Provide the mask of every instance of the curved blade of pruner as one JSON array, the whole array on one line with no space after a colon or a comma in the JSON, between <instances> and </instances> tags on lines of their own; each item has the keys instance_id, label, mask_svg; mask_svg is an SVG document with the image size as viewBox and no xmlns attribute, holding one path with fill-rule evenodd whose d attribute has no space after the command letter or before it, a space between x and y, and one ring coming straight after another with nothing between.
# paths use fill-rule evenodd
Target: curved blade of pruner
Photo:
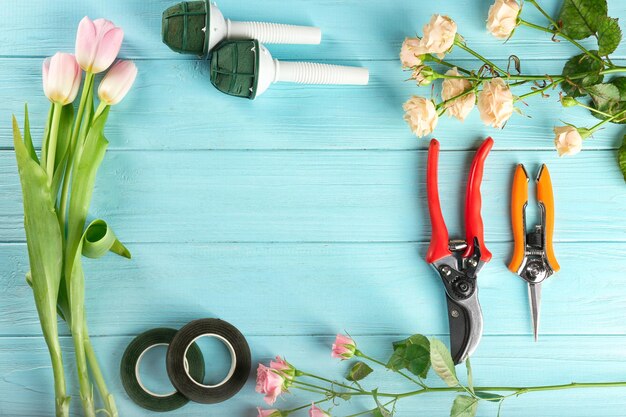
<instances>
[{"instance_id":1,"label":"curved blade of pruner","mask_svg":"<svg viewBox=\"0 0 626 417\"><path fill-rule=\"evenodd\" d=\"M452 357L455 364L463 363L467 358L473 354L480 342L483 330L483 317L477 294L476 290L474 294L465 300L457 301L452 300L450 296L446 295L448 311L450 334L450 348Z\"/></svg>"}]
</instances>

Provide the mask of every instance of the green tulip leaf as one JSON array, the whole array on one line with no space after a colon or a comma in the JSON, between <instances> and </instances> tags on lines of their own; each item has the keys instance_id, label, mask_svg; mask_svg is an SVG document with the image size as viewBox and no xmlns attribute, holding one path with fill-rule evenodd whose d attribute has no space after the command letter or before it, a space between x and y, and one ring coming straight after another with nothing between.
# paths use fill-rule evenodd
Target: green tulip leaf
<instances>
[{"instance_id":1,"label":"green tulip leaf","mask_svg":"<svg viewBox=\"0 0 626 417\"><path fill-rule=\"evenodd\" d=\"M347 381L359 381L365 378L374 371L370 366L363 362L358 361L351 369L346 377Z\"/></svg>"},{"instance_id":2,"label":"green tulip leaf","mask_svg":"<svg viewBox=\"0 0 626 417\"><path fill-rule=\"evenodd\" d=\"M586 87L597 84L602 82L604 77L600 73L603 68L602 63L597 61L587 54L583 53L569 59L564 66L562 75L568 77L582 73L591 73L585 77L573 79L569 78L561 83L561 87L568 96L575 97L579 97L587 95ZM597 56L597 51L590 51L590 53Z\"/></svg>"},{"instance_id":3,"label":"green tulip leaf","mask_svg":"<svg viewBox=\"0 0 626 417\"><path fill-rule=\"evenodd\" d=\"M564 0L558 19L557 20L563 25L560 29L564 34L574 39L579 40L584 39L596 33L607 16L608 8L606 0Z\"/></svg>"},{"instance_id":4,"label":"green tulip leaf","mask_svg":"<svg viewBox=\"0 0 626 417\"><path fill-rule=\"evenodd\" d=\"M458 395L455 399L452 406L450 417L474 417L476 414L478 406L478 399L474 398L464 395Z\"/></svg>"},{"instance_id":5,"label":"green tulip leaf","mask_svg":"<svg viewBox=\"0 0 626 417\"><path fill-rule=\"evenodd\" d=\"M62 242L61 233L49 187L47 174L33 158L22 138L15 117L13 117L13 125L14 145L17 163L23 195L24 215L24 222L29 256L30 270L29 274L44 336L47 341L57 337L57 330L56 307L62 269Z\"/></svg>"},{"instance_id":6,"label":"green tulip leaf","mask_svg":"<svg viewBox=\"0 0 626 417\"><path fill-rule=\"evenodd\" d=\"M618 19L607 17L600 23L597 33L598 37L599 55L604 56L608 55L614 52L621 42L622 36L622 32L619 26Z\"/></svg>"},{"instance_id":7,"label":"green tulip leaf","mask_svg":"<svg viewBox=\"0 0 626 417\"><path fill-rule=\"evenodd\" d=\"M64 176L64 170L69 154L69 146L74 116L74 109L72 104L68 104L62 108L57 139L57 147L55 157L55 169L51 189L54 196L57 195Z\"/></svg>"},{"instance_id":8,"label":"green tulip leaf","mask_svg":"<svg viewBox=\"0 0 626 417\"><path fill-rule=\"evenodd\" d=\"M24 135L24 144L29 154L34 161L39 165L39 160L36 153L32 140L30 129L29 115L28 110L28 106L29 105L25 104Z\"/></svg>"},{"instance_id":9,"label":"green tulip leaf","mask_svg":"<svg viewBox=\"0 0 626 417\"><path fill-rule=\"evenodd\" d=\"M458 386L459 382L451 355L446 346L439 340L434 338L430 340L430 361L433 369L449 387L453 387Z\"/></svg>"}]
</instances>

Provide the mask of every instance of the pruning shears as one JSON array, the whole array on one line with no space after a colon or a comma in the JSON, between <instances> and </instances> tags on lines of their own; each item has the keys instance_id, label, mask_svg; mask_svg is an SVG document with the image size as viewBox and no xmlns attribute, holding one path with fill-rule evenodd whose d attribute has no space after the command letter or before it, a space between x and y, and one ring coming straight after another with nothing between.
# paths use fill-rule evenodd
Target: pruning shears
<instances>
[{"instance_id":1,"label":"pruning shears","mask_svg":"<svg viewBox=\"0 0 626 417\"><path fill-rule=\"evenodd\" d=\"M538 336L541 294L541 286L544 281L560 269L554 253L553 243L554 223L555 218L553 189L549 172L547 166L543 163L536 178L537 188L537 200L541 213L541 223L535 226L533 230L527 233L525 214L528 201L528 187L529 177L523 165L519 164L515 170L513 183L511 205L512 227L514 239L514 248L513 255L508 268L527 282L534 337L537 342Z\"/></svg>"},{"instance_id":2,"label":"pruning shears","mask_svg":"<svg viewBox=\"0 0 626 417\"><path fill-rule=\"evenodd\" d=\"M481 197L480 188L486 158L493 145L493 139L487 138L478 149L472 163L467 183L465 213L465 222L466 234L465 239L451 240L442 214L438 190L438 173L439 143L435 138L431 140L428 153L427 172L427 194L432 233L429 247L426 256L426 261L433 266L442 280L446 295L450 334L450 350L455 364L461 363L475 351L482 337L483 321L482 313L478 298L477 275L481 269L492 257L484 242L483 222L481 216Z\"/></svg>"}]
</instances>

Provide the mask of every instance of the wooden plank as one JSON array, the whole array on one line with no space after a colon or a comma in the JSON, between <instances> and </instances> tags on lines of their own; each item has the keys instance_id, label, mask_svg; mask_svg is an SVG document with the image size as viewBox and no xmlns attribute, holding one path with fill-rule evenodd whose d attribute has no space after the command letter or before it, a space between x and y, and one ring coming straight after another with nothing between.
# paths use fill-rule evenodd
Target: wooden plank
<instances>
[{"instance_id":1,"label":"wooden plank","mask_svg":"<svg viewBox=\"0 0 626 417\"><path fill-rule=\"evenodd\" d=\"M312 24L323 28L322 45L296 46L271 46L271 50L279 57L297 59L350 60L396 59L403 37L422 33L422 27L434 13L448 15L457 20L460 32L472 47L492 58L507 58L512 54L531 59L564 59L576 54L578 50L566 42L554 43L548 34L527 28L519 28L508 42L493 38L484 28L490 1L478 4L473 0L461 0L453 2L411 2L363 0L353 0L337 2L325 2L315 5L306 0L292 0L287 8L282 0L269 0L262 2L241 2L234 0L224 0L219 3L225 16L235 20L255 20L296 24ZM57 50L73 51L74 47L74 29L83 16L106 17L125 29L123 56L136 58L195 59L176 54L161 43L161 13L177 0L162 0L146 2L130 2L123 0L112 0L102 3L86 3L79 0L68 0L51 7L40 7L34 1L16 2L3 11L3 23L0 27L0 56L50 56ZM523 18L539 24L548 24L530 4L524 9ZM611 1L609 13L613 17L626 17L626 3ZM544 0L540 2L550 14L557 15L561 0ZM626 46L622 44L615 54L616 57L626 57ZM593 47L592 41L585 41L584 46ZM464 58L468 54L458 53Z\"/></svg>"},{"instance_id":2,"label":"wooden plank","mask_svg":"<svg viewBox=\"0 0 626 417\"><path fill-rule=\"evenodd\" d=\"M475 385L492 385L525 386L568 383L572 381L623 381L626 367L625 337L597 336L592 337L576 336L549 337L536 344L527 338L506 336L485 338L483 345L472 359ZM2 415L37 417L49 416L54 402L48 354L41 338L4 338L0 339L0 389L3 394L0 409ZM503 408L503 415L509 417L536 415L548 417L601 415L607 417L622 417L626 401L623 388L610 389L593 389L529 394L507 400ZM254 336L248 338L253 352L254 364L258 361L266 362L276 354L282 355L302 369L340 379L349 365L330 358L329 352L333 337ZM121 414L127 417L159 415L139 408L125 394L117 373L121 355L132 337L103 337L94 339L104 372ZM226 402L214 405L190 404L166 415L191 417L212 415L247 416L255 415L255 406L265 406L261 395L255 393L252 378L237 396ZM447 416L453 399L452 394L429 394L400 401L397 417L413 417L417 411L423 415L438 417ZM412 385L400 381L390 372L379 371L365 380L364 385L369 388L380 387L381 391L404 392L415 389ZM382 359L389 355L391 341L406 337L402 335L380 337L366 336L357 338L357 342L366 353ZM296 390L290 395L286 395L277 402L277 407L286 408L307 404L320 397ZM352 407L344 405L334 408L333 415L343 415L373 407L371 399L355 400ZM62 344L67 354L66 367L72 372L71 339L63 338ZM497 410L495 404L481 404L478 416L494 416ZM75 396L72 401L72 412L80 416L80 401ZM73 372L68 374L72 393L77 394ZM162 374L154 361L153 373L144 375L148 381L152 375ZM435 387L442 384L432 374L427 382ZM464 371L462 365L457 371L462 375Z\"/></svg>"},{"instance_id":3,"label":"wooden plank","mask_svg":"<svg viewBox=\"0 0 626 417\"><path fill-rule=\"evenodd\" d=\"M308 152L286 151L267 152L221 151L122 152L112 151L107 156L98 178L91 215L107 219L123 240L130 242L271 242L275 241L314 242L427 241L430 233L425 193L425 151L312 151ZM528 152L506 150L492 152L487 162L483 188L483 212L487 242L510 241L509 197L511 177L515 164L523 161L533 176L542 161L550 165L556 195L557 215L555 240L560 241L626 241L626 219L623 208L626 203L626 189L616 164L614 151L591 151L574 158L558 158L554 151ZM467 172L472 154L465 152L445 152L440 159L440 185L442 205L452 234L462 234L461 219ZM2 241L23 241L21 195L12 151L0 151L0 234Z\"/></svg>"},{"instance_id":4,"label":"wooden plank","mask_svg":"<svg viewBox=\"0 0 626 417\"><path fill-rule=\"evenodd\" d=\"M204 61L138 61L139 73L135 87L124 101L113 109L107 127L107 133L113 149L161 149L165 150L234 149L424 149L428 142L413 135L402 118L402 104L412 95L431 96L431 86L418 88L411 82L405 82L409 74L401 70L398 61L360 63L355 61L349 64L369 66L371 73L371 82L367 87L344 86L305 86L290 84L276 84L263 96L254 101L230 97L218 92L209 82L208 65ZM553 150L554 125L562 125L562 121L590 127L599 121L583 109L563 108L558 101L559 89L550 92L550 98L531 97L525 104L517 103L525 116L515 114L503 130L485 127L476 109L464 123L443 116L434 134L445 143L445 149L472 149L476 139L490 135L495 137L501 149ZM39 144L49 105L41 90L41 59L0 59L0 96L6 98L0 101L0 126L0 147L12 147L10 115L15 113L22 122L24 101L29 101L34 140ZM609 125L598 132L584 144L587 149L615 149L620 145L623 134L620 125ZM528 61L523 63L524 72L557 74L562 71L563 61ZM529 87L517 87L514 92L521 94L529 91ZM480 68L479 64L473 60L467 68Z\"/></svg>"},{"instance_id":5,"label":"wooden plank","mask_svg":"<svg viewBox=\"0 0 626 417\"><path fill-rule=\"evenodd\" d=\"M326 334L330 324L340 324L353 335L409 333L418 330L432 334L448 334L443 290L438 277L424 260L426 244L234 244L129 244L134 258L130 261L111 255L97 261L87 260L87 305L91 332L100 335L120 335L138 333L144 329L164 325L172 326L191 319L194 314L216 315L237 321L246 333L252 335L286 334L291 335ZM626 291L615 268L626 256L623 243L561 243L555 246L562 270L545 284L543 294L541 335L594 334L625 334L622 312L626 310ZM494 259L480 272L480 299L484 310L485 334L532 336L525 283L506 269L511 244L490 244ZM30 289L23 278L28 266L26 248L24 244L0 245L0 285L3 302L0 306L0 335L39 335L41 331ZM595 252L602 256L583 256Z\"/></svg>"}]
</instances>

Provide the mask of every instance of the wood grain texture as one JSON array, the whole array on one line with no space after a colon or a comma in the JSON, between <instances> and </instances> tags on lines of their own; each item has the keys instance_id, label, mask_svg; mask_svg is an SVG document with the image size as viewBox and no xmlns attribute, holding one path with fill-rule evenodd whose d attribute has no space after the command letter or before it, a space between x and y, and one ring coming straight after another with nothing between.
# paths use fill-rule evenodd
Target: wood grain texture
<instances>
[{"instance_id":1,"label":"wood grain texture","mask_svg":"<svg viewBox=\"0 0 626 417\"><path fill-rule=\"evenodd\" d=\"M0 416L48 417L54 401L50 366L29 287L23 279L28 267L22 222L21 193L12 149L10 115L23 119L23 102L28 101L35 140L38 146L48 105L41 91L41 59L59 50L72 51L76 24L85 15L109 18L126 29L122 57L136 59L140 74L130 95L113 110L105 133L112 143L98 178L91 216L105 218L133 253L132 261L109 255L99 261L86 260L88 317L96 348L123 417L157 416L134 405L123 391L117 371L124 348L136 334L156 326L180 327L191 319L206 316L228 319L248 336L255 364L280 354L301 367L340 377L347 367L328 357L334 333L347 331L355 335L362 349L382 359L389 354L389 342L416 332L448 338L443 291L438 278L423 259L430 231L424 190L427 139L416 139L402 120L402 103L412 94L430 96L431 87L417 88L399 68L398 51L403 38L420 32L432 13L450 14L468 43L503 66L511 53L520 57L526 73L559 73L567 59L578 51L565 42L553 43L549 36L521 27L506 44L486 34L484 23L491 0L426 1L308 0L219 1L226 17L321 26L324 40L320 46L269 46L275 57L290 60L313 60L369 67L372 79L367 87L275 85L255 102L220 95L209 83L207 62L171 52L160 40L160 12L178 0L109 0L104 2L24 0L3 8L0 18L0 382ZM492 135L497 143L487 162L482 191L486 241L495 258L480 272L479 287L486 333L472 361L476 384L536 385L625 379L626 371L626 290L623 284L626 235L626 188L615 163L615 152L624 133L624 126L608 126L585 143L585 152L573 158L558 158L553 148L553 127L562 121L588 127L596 122L585 110L561 108L556 90L547 99L531 98L501 131L482 126L476 111L463 123L442 118L435 134L442 144L440 186L443 209L451 234L461 235L466 173L475 148L485 136ZM532 174L544 161L550 167L556 196L556 254L563 269L544 285L540 342L533 343L525 284L505 268L512 247L509 220L510 186L514 165L522 161ZM623 417L626 401L623 389L534 394L505 402L502 416L583 417ZM252 380L236 398L216 406L189 405L167 416L253 416L263 399L254 392ZM407 401L397 416L448 416L452 396L436 395ZM71 344L63 324L62 337L72 394L77 394ZM381 371L374 384L389 390L410 388ZM281 408L301 405L317 398L298 393L278 402ZM624 20L626 2L609 0L609 13ZM456 49L451 59L473 69L480 65ZM537 24L545 21L526 3L523 15ZM488 403L480 407L478 417L496 416L496 407ZM551 14L557 11L561 0L540 0ZM626 64L626 43L613 56L615 63ZM532 190L529 224L537 219ZM78 398L73 399L72 416L81 416ZM332 416L347 416L351 408L339 407ZM372 405L356 400L359 409Z\"/></svg>"},{"instance_id":2,"label":"wood grain texture","mask_svg":"<svg viewBox=\"0 0 626 417\"><path fill-rule=\"evenodd\" d=\"M437 274L423 261L427 245L394 243L378 244L241 244L131 244L132 262L110 254L101 260L86 260L87 306L91 333L99 335L128 335L161 325L174 326L200 315L227 317L237 322L246 335L303 335L332 333L340 325L354 335L407 333L419 331L429 334L447 335L448 330L443 289ZM561 243L555 248L563 269L544 285L541 334L626 334L622 315L614 313L626 310L626 292L620 275L612 273L614 266L624 259L626 252L623 243L605 243L602 258L581 258L588 243ZM485 335L531 335L526 286L522 280L507 270L506 265L512 246L506 243L488 245L495 258L480 272L479 287L485 322ZM28 268L25 244L6 244L0 246L0 285L3 302L0 306L0 335L38 335L40 330L31 292L23 277ZM61 332L67 335L67 329L62 325Z\"/></svg>"},{"instance_id":3,"label":"wood grain texture","mask_svg":"<svg viewBox=\"0 0 626 417\"><path fill-rule=\"evenodd\" d=\"M398 241L426 241L431 236L424 191L426 151L286 151L254 152L242 151L112 152L108 153L99 174L91 215L107 219L122 239L128 242L281 242L339 241L343 242ZM595 151L584 153L580 158L558 158L554 151L529 152L496 150L488 157L482 190L486 238L488 242L511 240L509 213L510 184L516 163L523 162L533 174L541 163L547 163L552 172L558 217L556 222L555 241L626 241L625 215L626 190L612 151ZM463 235L462 220L466 178L473 152L447 152L440 157L440 192L444 214L452 234ZM0 155L0 174L5 179L0 190L0 225L4 240L23 241L21 198L13 151L2 151Z\"/></svg>"},{"instance_id":4,"label":"wood grain texture","mask_svg":"<svg viewBox=\"0 0 626 417\"><path fill-rule=\"evenodd\" d=\"M587 381L621 380L626 370L626 352L623 348L626 338L622 336L572 336L546 337L537 346L531 337L494 336L485 338L472 360L475 385L500 385L516 383L526 385L542 385L564 383L583 379ZM4 394L0 403L0 414L15 417L48 417L50 406L54 399L50 389L51 371L44 343L41 338L10 338L0 338L0 391ZM544 417L562 417L565 409L568 416L577 417L601 416L606 417L622 417L626 405L625 388L609 390L593 390L528 394L520 398L507 400L503 407L503 416L517 416L540 415ZM288 360L305 370L315 369L335 378L341 378L348 368L348 364L331 359L329 354L332 338L327 336L312 336L300 337L282 336L254 336L249 338L254 361L268 362L276 354L285 354ZM117 376L117 368L124 349L132 337L107 337L93 339L117 402L120 415L127 417L157 416L162 414L149 412L134 405L126 395ZM251 379L240 393L229 401L215 405L190 404L166 415L191 417L210 416L255 416L255 407L264 405L261 395L254 393L254 384ZM448 393L406 399L399 408L398 417L414 417L417 413L431 417L448 417L453 396ZM366 353L382 359L389 355L391 342L406 337L406 335L390 336L365 336L357 338L357 342ZM396 379L390 372L378 371L376 379L381 391L404 392L415 388ZM320 398L312 394L295 392L278 401L277 406L286 408L302 405ZM497 407L489 403L480 405L478 417L496 416ZM369 400L354 400L354 406L361 410L374 407ZM334 409L335 415L348 415L352 407L341 406ZM80 416L78 397L74 397L72 403L73 416ZM62 345L67 355L71 355L71 340L64 338ZM431 375L428 382L434 386L441 386L441 382ZM590 352L596 351L602 345L602 354L590 358ZM68 365L68 379L73 382L73 369ZM465 371L459 366L459 375Z\"/></svg>"},{"instance_id":5,"label":"wood grain texture","mask_svg":"<svg viewBox=\"0 0 626 417\"><path fill-rule=\"evenodd\" d=\"M208 63L204 61L142 60L137 63L140 74L133 89L123 102L113 108L106 132L111 141L111 149L157 150L248 149L274 150L383 149L401 150L426 148L429 140L416 138L402 119L402 104L413 94L430 96L431 86L419 88L407 79L409 74L401 69L398 61L351 61L346 64L369 67L371 74L370 84L364 87L344 86L307 86L288 84L275 84L261 97L253 101L222 95L209 82ZM499 149L532 150L554 150L552 128L563 121L589 127L598 122L585 109L563 108L558 101L560 88L549 91L550 98L532 97L517 105L525 115L514 114L503 130L486 127L480 120L478 111L474 110L464 123L443 116L434 135L442 142L443 150L473 149L477 137L493 136ZM0 59L0 95L8 99L0 101L0 120L9 120L12 113L22 120L24 100L28 101L35 140L39 145L49 104L40 92L40 58L34 59ZM621 144L622 126L609 125L585 142L585 149L615 149ZM564 66L562 61L524 61L523 70L533 74L559 74ZM0 148L12 146L10 123L0 123ZM529 86L515 88L516 95L531 91ZM481 65L474 60L463 65L477 70ZM292 103L286 111L285 103Z\"/></svg>"}]
</instances>

